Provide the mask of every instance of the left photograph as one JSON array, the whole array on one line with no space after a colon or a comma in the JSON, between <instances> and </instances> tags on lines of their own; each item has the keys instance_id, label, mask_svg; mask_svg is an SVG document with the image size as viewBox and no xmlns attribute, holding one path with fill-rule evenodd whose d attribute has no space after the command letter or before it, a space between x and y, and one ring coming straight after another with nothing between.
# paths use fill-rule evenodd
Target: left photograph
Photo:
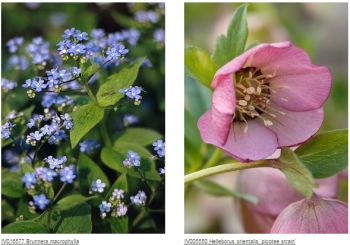
<instances>
[{"instance_id":1,"label":"left photograph","mask_svg":"<svg viewBox=\"0 0 350 245\"><path fill-rule=\"evenodd\" d=\"M1 233L165 233L165 34L165 3L1 3L2 20L1 107L1 149L2 155L1 180Z\"/></svg>"}]
</instances>

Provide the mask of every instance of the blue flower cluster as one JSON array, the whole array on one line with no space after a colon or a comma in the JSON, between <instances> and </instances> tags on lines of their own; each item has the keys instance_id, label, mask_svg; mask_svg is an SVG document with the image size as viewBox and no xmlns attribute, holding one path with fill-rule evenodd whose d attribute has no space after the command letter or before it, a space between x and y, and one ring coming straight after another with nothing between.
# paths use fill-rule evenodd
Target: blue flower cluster
<instances>
[{"instance_id":1,"label":"blue flower cluster","mask_svg":"<svg viewBox=\"0 0 350 245\"><path fill-rule=\"evenodd\" d=\"M12 128L16 125L10 122L7 122L1 126L1 138L3 139L7 139L11 137L11 134Z\"/></svg>"},{"instance_id":2,"label":"blue flower cluster","mask_svg":"<svg viewBox=\"0 0 350 245\"><path fill-rule=\"evenodd\" d=\"M146 204L147 196L145 192L140 190L135 196L132 196L130 197L131 203L137 206L142 206Z\"/></svg>"},{"instance_id":3,"label":"blue flower cluster","mask_svg":"<svg viewBox=\"0 0 350 245\"><path fill-rule=\"evenodd\" d=\"M20 47L24 42L24 41L23 37L15 37L11 39L7 42L6 46L8 47L8 51L11 53L14 53L18 51Z\"/></svg>"},{"instance_id":4,"label":"blue flower cluster","mask_svg":"<svg viewBox=\"0 0 350 245\"><path fill-rule=\"evenodd\" d=\"M17 87L17 83L14 81L3 78L1 80L1 88L4 93L6 93L16 88Z\"/></svg>"},{"instance_id":5,"label":"blue flower cluster","mask_svg":"<svg viewBox=\"0 0 350 245\"><path fill-rule=\"evenodd\" d=\"M130 168L134 166L135 167L139 167L141 163L140 160L141 159L139 155L139 154L136 153L136 152L129 150L127 154L127 157L123 162L124 167Z\"/></svg>"},{"instance_id":6,"label":"blue flower cluster","mask_svg":"<svg viewBox=\"0 0 350 245\"><path fill-rule=\"evenodd\" d=\"M154 142L153 143L154 151L156 151L158 156L159 157L161 158L165 156L165 142L162 140L158 140Z\"/></svg>"},{"instance_id":7,"label":"blue flower cluster","mask_svg":"<svg viewBox=\"0 0 350 245\"><path fill-rule=\"evenodd\" d=\"M101 218L104 218L108 215L106 214L111 212L111 216L114 217L122 217L126 215L128 210L127 206L124 202L124 190L120 189L114 189L111 197L110 197L108 202L106 201L101 201L103 202L99 205Z\"/></svg>"},{"instance_id":8,"label":"blue flower cluster","mask_svg":"<svg viewBox=\"0 0 350 245\"><path fill-rule=\"evenodd\" d=\"M153 37L154 41L155 41L160 44L163 45L164 45L165 41L165 33L164 29L160 28L158 29L156 29L153 34Z\"/></svg>"},{"instance_id":9,"label":"blue flower cluster","mask_svg":"<svg viewBox=\"0 0 350 245\"><path fill-rule=\"evenodd\" d=\"M26 48L26 50L31 58L32 58L32 62L33 64L38 66L40 70L41 69L44 69L47 64L48 60L49 62L51 58L50 56L49 43L44 41L42 37L37 37L33 39L32 38L32 43L29 44Z\"/></svg>"},{"instance_id":10,"label":"blue flower cluster","mask_svg":"<svg viewBox=\"0 0 350 245\"><path fill-rule=\"evenodd\" d=\"M32 128L35 127L35 131L28 134L26 138L26 143L35 147L39 141L43 140L47 140L49 144L59 144L63 140L67 138L67 136L64 129L69 130L73 127L72 117L67 113L59 115L54 111L49 111L44 115L40 115L34 114L27 124L28 128ZM42 122L45 125L41 126Z\"/></svg>"},{"instance_id":11,"label":"blue flower cluster","mask_svg":"<svg viewBox=\"0 0 350 245\"><path fill-rule=\"evenodd\" d=\"M57 159L51 156L44 158L45 162L49 164L49 168L42 166L36 167L33 172L28 172L23 175L22 181L26 188L28 193L33 196L34 204L36 206L41 210L45 208L50 202L44 194L37 194L44 192L46 187L51 186L55 178L59 176L61 183L72 183L76 176L75 166L71 165L63 167L63 164L67 161L67 157L63 156Z\"/></svg>"},{"instance_id":12,"label":"blue flower cluster","mask_svg":"<svg viewBox=\"0 0 350 245\"><path fill-rule=\"evenodd\" d=\"M134 18L138 21L144 23L142 22L146 22L157 23L158 21L160 16L159 15L157 12L151 10L147 11L141 10L137 12L136 11Z\"/></svg>"},{"instance_id":13,"label":"blue flower cluster","mask_svg":"<svg viewBox=\"0 0 350 245\"><path fill-rule=\"evenodd\" d=\"M81 152L89 154L93 153L96 149L100 148L102 146L95 140L85 140L79 143L80 148L80 152Z\"/></svg>"},{"instance_id":14,"label":"blue flower cluster","mask_svg":"<svg viewBox=\"0 0 350 245\"><path fill-rule=\"evenodd\" d=\"M55 93L45 93L42 98L42 102L41 103L43 107L47 108L51 108L53 106L57 106L61 112L63 110L67 107L72 106L74 105L74 101L70 96L64 95L59 95Z\"/></svg>"}]
</instances>

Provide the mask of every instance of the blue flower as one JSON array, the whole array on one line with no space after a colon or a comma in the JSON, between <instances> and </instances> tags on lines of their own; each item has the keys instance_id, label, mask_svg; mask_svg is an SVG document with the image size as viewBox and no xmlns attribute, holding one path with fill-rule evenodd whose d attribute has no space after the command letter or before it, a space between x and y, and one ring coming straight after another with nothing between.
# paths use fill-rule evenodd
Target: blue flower
<instances>
[{"instance_id":1,"label":"blue flower","mask_svg":"<svg viewBox=\"0 0 350 245\"><path fill-rule=\"evenodd\" d=\"M65 115L61 115L61 119L63 120L63 124L67 130L71 129L73 128L73 124L71 116L67 113L63 114Z\"/></svg>"},{"instance_id":2,"label":"blue flower","mask_svg":"<svg viewBox=\"0 0 350 245\"><path fill-rule=\"evenodd\" d=\"M156 29L153 34L153 38L156 42L160 43L164 43L165 39L165 34L164 29L158 28L160 29Z\"/></svg>"},{"instance_id":3,"label":"blue flower","mask_svg":"<svg viewBox=\"0 0 350 245\"><path fill-rule=\"evenodd\" d=\"M86 49L85 45L81 44L72 44L68 50L68 53L72 55L77 55L84 54L86 53Z\"/></svg>"},{"instance_id":4,"label":"blue flower","mask_svg":"<svg viewBox=\"0 0 350 245\"><path fill-rule=\"evenodd\" d=\"M128 49L126 49L124 45L120 44L118 44L114 46L107 49L106 54L107 55L106 60L110 60L110 61L114 60L118 60L120 56L121 57L128 53Z\"/></svg>"},{"instance_id":5,"label":"blue flower","mask_svg":"<svg viewBox=\"0 0 350 245\"><path fill-rule=\"evenodd\" d=\"M8 51L11 53L15 53L23 43L24 40L23 37L16 37L11 39L7 42L6 46L8 47Z\"/></svg>"},{"instance_id":6,"label":"blue flower","mask_svg":"<svg viewBox=\"0 0 350 245\"><path fill-rule=\"evenodd\" d=\"M26 57L24 56L12 55L8 60L8 64L7 64L9 68L13 68L21 70L26 70L28 68L29 64L29 63Z\"/></svg>"},{"instance_id":7,"label":"blue flower","mask_svg":"<svg viewBox=\"0 0 350 245\"><path fill-rule=\"evenodd\" d=\"M27 79L23 85L21 86L25 88L30 88L37 92L40 92L47 87L47 85L43 79L39 78L38 79L34 78L35 79Z\"/></svg>"},{"instance_id":8,"label":"blue flower","mask_svg":"<svg viewBox=\"0 0 350 245\"><path fill-rule=\"evenodd\" d=\"M137 205L135 206L145 205L147 198L147 196L145 192L140 190L135 196L131 196L130 199L132 204Z\"/></svg>"},{"instance_id":9,"label":"blue flower","mask_svg":"<svg viewBox=\"0 0 350 245\"><path fill-rule=\"evenodd\" d=\"M47 61L51 60L50 59L49 43L44 41L42 37L37 37L33 39L32 38L32 43L31 43L27 46L26 50L31 57L34 65L46 65Z\"/></svg>"},{"instance_id":10,"label":"blue flower","mask_svg":"<svg viewBox=\"0 0 350 245\"><path fill-rule=\"evenodd\" d=\"M65 30L63 35L62 36L63 38L68 39L72 37L73 37L73 34L74 36L76 30L74 29L76 28L70 28L72 29L67 29Z\"/></svg>"},{"instance_id":11,"label":"blue flower","mask_svg":"<svg viewBox=\"0 0 350 245\"><path fill-rule=\"evenodd\" d=\"M123 161L123 165L128 168L132 167L133 166L137 167L140 166L140 157L136 152L129 150L127 154L127 158Z\"/></svg>"},{"instance_id":12,"label":"blue flower","mask_svg":"<svg viewBox=\"0 0 350 245\"><path fill-rule=\"evenodd\" d=\"M140 87L136 86L130 86L129 88L125 89L118 90L120 91L118 92L125 94L128 98L136 100L135 101L135 105L139 105L141 102L141 98L142 100L141 92L144 90Z\"/></svg>"},{"instance_id":13,"label":"blue flower","mask_svg":"<svg viewBox=\"0 0 350 245\"><path fill-rule=\"evenodd\" d=\"M97 192L101 193L103 192L105 187L106 187L106 184L104 182L103 183L101 179L96 179L98 180L93 181L91 185L91 188L90 188L92 192Z\"/></svg>"},{"instance_id":14,"label":"blue flower","mask_svg":"<svg viewBox=\"0 0 350 245\"><path fill-rule=\"evenodd\" d=\"M1 87L3 91L4 93L5 91L5 93L14 89L17 87L17 83L14 81L3 78L1 80Z\"/></svg>"},{"instance_id":15,"label":"blue flower","mask_svg":"<svg viewBox=\"0 0 350 245\"><path fill-rule=\"evenodd\" d=\"M124 197L124 190L120 189L114 189L112 195L113 198L119 200L123 199Z\"/></svg>"},{"instance_id":16,"label":"blue flower","mask_svg":"<svg viewBox=\"0 0 350 245\"><path fill-rule=\"evenodd\" d=\"M164 157L165 155L165 142L162 140L158 140L154 142L153 143L154 151L156 151L159 157Z\"/></svg>"},{"instance_id":17,"label":"blue flower","mask_svg":"<svg viewBox=\"0 0 350 245\"><path fill-rule=\"evenodd\" d=\"M73 181L76 177L76 175L74 173L73 166L68 166L70 167L64 167L60 172L60 178L61 182L70 183L74 182Z\"/></svg>"},{"instance_id":18,"label":"blue flower","mask_svg":"<svg viewBox=\"0 0 350 245\"><path fill-rule=\"evenodd\" d=\"M79 76L81 73L81 69L77 67L73 67L71 71L74 76Z\"/></svg>"},{"instance_id":19,"label":"blue flower","mask_svg":"<svg viewBox=\"0 0 350 245\"><path fill-rule=\"evenodd\" d=\"M1 138L3 139L7 139L11 137L11 132L12 128L16 125L10 122L6 122L5 124L1 126Z\"/></svg>"},{"instance_id":20,"label":"blue flower","mask_svg":"<svg viewBox=\"0 0 350 245\"><path fill-rule=\"evenodd\" d=\"M139 120L137 116L131 114L128 114L124 115L123 119L123 123L126 128L127 126L135 124L139 122Z\"/></svg>"},{"instance_id":21,"label":"blue flower","mask_svg":"<svg viewBox=\"0 0 350 245\"><path fill-rule=\"evenodd\" d=\"M56 175L58 174L54 171L48 168L44 167L39 167L35 169L36 174L38 178L43 180L45 182L49 182L53 181L54 177L58 176Z\"/></svg>"},{"instance_id":22,"label":"blue flower","mask_svg":"<svg viewBox=\"0 0 350 245\"><path fill-rule=\"evenodd\" d=\"M102 202L99 206L100 212L103 213L107 213L111 211L112 204L108 202L104 201L102 201Z\"/></svg>"},{"instance_id":23,"label":"blue flower","mask_svg":"<svg viewBox=\"0 0 350 245\"><path fill-rule=\"evenodd\" d=\"M159 168L159 175L165 175L165 168Z\"/></svg>"},{"instance_id":24,"label":"blue flower","mask_svg":"<svg viewBox=\"0 0 350 245\"><path fill-rule=\"evenodd\" d=\"M126 205L123 203L121 203L117 205L116 210L115 209L116 215L117 217L121 217L126 215L128 209Z\"/></svg>"},{"instance_id":25,"label":"blue flower","mask_svg":"<svg viewBox=\"0 0 350 245\"><path fill-rule=\"evenodd\" d=\"M34 188L34 186L37 182L36 175L35 173L25 173L23 177L22 176L22 181L25 185L26 188Z\"/></svg>"},{"instance_id":26,"label":"blue flower","mask_svg":"<svg viewBox=\"0 0 350 245\"><path fill-rule=\"evenodd\" d=\"M94 150L99 148L100 146L100 144L95 140L85 140L79 143L80 148L80 152L88 153L89 154L93 152Z\"/></svg>"},{"instance_id":27,"label":"blue flower","mask_svg":"<svg viewBox=\"0 0 350 245\"><path fill-rule=\"evenodd\" d=\"M33 196L34 203L38 208L42 210L46 208L45 207L50 203L50 200L46 198L47 197L43 194L39 194L41 195L37 195Z\"/></svg>"},{"instance_id":28,"label":"blue flower","mask_svg":"<svg viewBox=\"0 0 350 245\"><path fill-rule=\"evenodd\" d=\"M81 32L80 30L76 30L73 36L75 36L73 37L80 41L87 40L88 40L88 34L85 32Z\"/></svg>"},{"instance_id":29,"label":"blue flower","mask_svg":"<svg viewBox=\"0 0 350 245\"><path fill-rule=\"evenodd\" d=\"M55 158L52 156L49 156L43 160L48 163L51 170L52 169L57 169L62 168L64 163L67 161L67 157L65 156L63 156L59 158Z\"/></svg>"},{"instance_id":30,"label":"blue flower","mask_svg":"<svg viewBox=\"0 0 350 245\"><path fill-rule=\"evenodd\" d=\"M56 132L55 131L54 135L53 135L48 139L48 143L51 144L58 144L63 140L67 139L68 136L67 135L64 130L60 130Z\"/></svg>"},{"instance_id":31,"label":"blue flower","mask_svg":"<svg viewBox=\"0 0 350 245\"><path fill-rule=\"evenodd\" d=\"M150 10L149 11L145 11L141 10L135 13L135 19L140 22L147 22L156 23L158 21L159 17L158 13L155 12Z\"/></svg>"},{"instance_id":32,"label":"blue flower","mask_svg":"<svg viewBox=\"0 0 350 245\"><path fill-rule=\"evenodd\" d=\"M105 35L105 33L103 29L93 29L91 33L91 36L95 39L100 39L104 37Z\"/></svg>"},{"instance_id":33,"label":"blue flower","mask_svg":"<svg viewBox=\"0 0 350 245\"><path fill-rule=\"evenodd\" d=\"M39 132L41 131L37 131L30 133L29 136L26 137L29 138L31 140L40 141L43 135Z\"/></svg>"}]
</instances>

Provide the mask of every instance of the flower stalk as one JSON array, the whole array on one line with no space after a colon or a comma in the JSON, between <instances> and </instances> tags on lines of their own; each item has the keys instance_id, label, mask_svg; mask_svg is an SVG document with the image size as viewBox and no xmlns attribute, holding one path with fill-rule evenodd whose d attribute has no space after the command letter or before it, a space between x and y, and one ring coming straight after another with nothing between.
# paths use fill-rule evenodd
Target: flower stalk
<instances>
[{"instance_id":1,"label":"flower stalk","mask_svg":"<svg viewBox=\"0 0 350 245\"><path fill-rule=\"evenodd\" d=\"M244 163L238 162L226 164L221 165L204 169L193 173L187 174L185 177L184 184L188 184L194 181L218 174L224 173L241 170L246 169L262 167L274 167L275 165L275 161L271 160L261 160L249 163Z\"/></svg>"}]
</instances>

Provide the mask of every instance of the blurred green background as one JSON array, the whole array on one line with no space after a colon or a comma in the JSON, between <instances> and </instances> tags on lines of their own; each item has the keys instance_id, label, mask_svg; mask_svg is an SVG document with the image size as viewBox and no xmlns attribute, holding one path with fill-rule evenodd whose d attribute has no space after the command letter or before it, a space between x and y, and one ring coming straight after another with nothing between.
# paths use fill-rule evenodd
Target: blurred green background
<instances>
[{"instance_id":1,"label":"blurred green background","mask_svg":"<svg viewBox=\"0 0 350 245\"><path fill-rule=\"evenodd\" d=\"M348 122L348 81L348 22L347 3L250 3L248 7L248 37L247 46L255 42L264 43L285 41L289 40L299 47L303 48L310 56L314 64L323 65L329 67L332 73L333 79L331 94L325 105L325 118L321 131L325 131L343 128L347 128ZM232 199L213 197L197 191L196 187L188 187L186 191L185 216L185 232L190 233L236 233L244 232L235 213L237 207ZM192 45L200 47L211 53L215 45L216 38L221 34L225 34L235 8L241 4L235 3L185 3L185 45ZM186 75L185 85L185 172L189 173L202 168L213 151L213 146L202 144L196 124L198 117L209 108L211 103L211 91ZM215 181L233 189L235 181L235 172L214 177Z\"/></svg>"}]
</instances>

